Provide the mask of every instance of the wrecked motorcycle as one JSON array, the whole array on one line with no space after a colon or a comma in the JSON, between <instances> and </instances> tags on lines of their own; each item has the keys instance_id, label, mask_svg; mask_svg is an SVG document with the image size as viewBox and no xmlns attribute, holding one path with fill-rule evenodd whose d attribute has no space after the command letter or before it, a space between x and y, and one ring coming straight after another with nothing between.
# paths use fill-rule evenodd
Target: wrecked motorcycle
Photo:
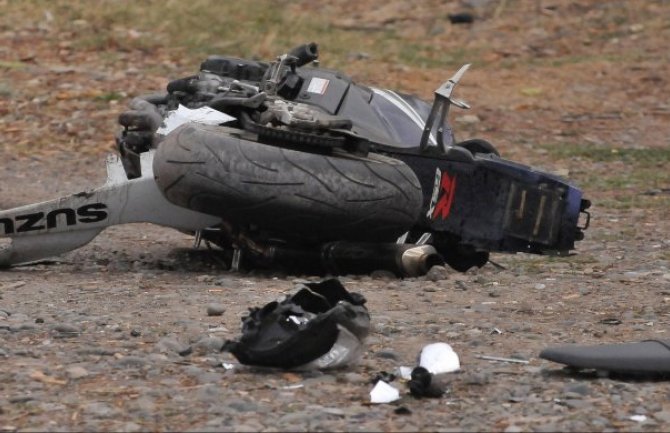
<instances>
[{"instance_id":1,"label":"wrecked motorcycle","mask_svg":"<svg viewBox=\"0 0 670 433\"><path fill-rule=\"evenodd\" d=\"M132 222L152 222L195 234L196 245L203 241L227 251L232 269L277 266L300 271L339 274L388 270L403 276L423 275L433 265L446 263L459 271L486 264L490 252L568 254L589 224L588 202L577 187L559 177L502 158L495 147L481 138L457 142L447 119L450 107L470 108L465 102L452 98L454 88L470 65L466 65L436 90L432 106L413 96L358 84L342 73L318 67L318 47L313 43L300 46L269 63L224 56L211 56L202 63L197 74L169 82L167 92L136 97L118 119L123 128L116 138L119 155L108 158L108 180L104 187L51 201L0 212L0 226L13 242L0 251L0 264L7 266L65 252L85 244L107 226Z\"/></svg>"}]
</instances>

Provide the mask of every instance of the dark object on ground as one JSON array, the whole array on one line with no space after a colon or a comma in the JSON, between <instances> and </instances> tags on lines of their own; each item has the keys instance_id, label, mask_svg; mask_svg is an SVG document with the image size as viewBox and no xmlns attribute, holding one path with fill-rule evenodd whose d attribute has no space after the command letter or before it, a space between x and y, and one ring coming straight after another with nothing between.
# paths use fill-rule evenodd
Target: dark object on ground
<instances>
[{"instance_id":1,"label":"dark object on ground","mask_svg":"<svg viewBox=\"0 0 670 433\"><path fill-rule=\"evenodd\" d=\"M398 406L394 411L395 414L400 415L411 415L412 413L412 411L408 408L405 406Z\"/></svg>"},{"instance_id":2,"label":"dark object on ground","mask_svg":"<svg viewBox=\"0 0 670 433\"><path fill-rule=\"evenodd\" d=\"M563 364L576 369L589 369L605 371L621 374L646 375L670 375L670 340L647 340L642 342L583 346L579 345L562 346L544 349L539 356L544 359Z\"/></svg>"},{"instance_id":3,"label":"dark object on ground","mask_svg":"<svg viewBox=\"0 0 670 433\"><path fill-rule=\"evenodd\" d=\"M424 397L433 398L440 398L446 391L446 383L441 380L435 375L431 373L424 367L418 366L413 369L411 373L411 379L408 383L411 394L415 397L420 398Z\"/></svg>"},{"instance_id":4,"label":"dark object on ground","mask_svg":"<svg viewBox=\"0 0 670 433\"><path fill-rule=\"evenodd\" d=\"M473 23L474 21L474 15L470 13L466 12L460 12L462 13L448 14L447 16L451 24L466 24Z\"/></svg>"},{"instance_id":5,"label":"dark object on ground","mask_svg":"<svg viewBox=\"0 0 670 433\"><path fill-rule=\"evenodd\" d=\"M363 295L348 292L337 279L329 279L318 283L306 283L294 294L281 301L270 302L261 308L251 308L249 315L242 319L242 336L238 341L227 341L222 350L231 352L242 364L260 366L285 368L316 369L341 368L356 362L362 353L363 343L369 329L370 320Z\"/></svg>"},{"instance_id":6,"label":"dark object on ground","mask_svg":"<svg viewBox=\"0 0 670 433\"><path fill-rule=\"evenodd\" d=\"M376 384L379 380L389 383L393 382L396 378L396 375L392 373L389 373L385 371L380 371L382 372L377 373L373 379L371 380L372 384Z\"/></svg>"}]
</instances>

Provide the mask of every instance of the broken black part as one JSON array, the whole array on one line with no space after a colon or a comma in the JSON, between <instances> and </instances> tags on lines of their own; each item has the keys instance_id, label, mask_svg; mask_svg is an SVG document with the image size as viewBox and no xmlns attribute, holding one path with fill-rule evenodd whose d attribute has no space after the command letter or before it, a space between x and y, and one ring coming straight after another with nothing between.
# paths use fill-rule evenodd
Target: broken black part
<instances>
[{"instance_id":1,"label":"broken black part","mask_svg":"<svg viewBox=\"0 0 670 433\"><path fill-rule=\"evenodd\" d=\"M376 374L371 381L372 384L376 386L377 382L382 381L386 383L390 383L394 381L397 377L395 374L384 371L381 371Z\"/></svg>"},{"instance_id":2,"label":"broken black part","mask_svg":"<svg viewBox=\"0 0 670 433\"><path fill-rule=\"evenodd\" d=\"M448 14L447 16L451 24L468 24L473 23L475 18L473 14L468 12L459 12L461 13Z\"/></svg>"},{"instance_id":3,"label":"broken black part","mask_svg":"<svg viewBox=\"0 0 670 433\"><path fill-rule=\"evenodd\" d=\"M425 397L432 398L438 398L445 394L445 390L438 381L434 380L434 375L425 368L420 366L413 368L411 375L411 379L408 384L410 392L414 397L421 398Z\"/></svg>"},{"instance_id":4,"label":"broken black part","mask_svg":"<svg viewBox=\"0 0 670 433\"><path fill-rule=\"evenodd\" d=\"M398 415L411 415L412 413L412 411L408 408L405 406L400 406L395 409L394 408L394 413Z\"/></svg>"},{"instance_id":5,"label":"broken black part","mask_svg":"<svg viewBox=\"0 0 670 433\"><path fill-rule=\"evenodd\" d=\"M365 300L362 296L350 293L335 278L318 283L307 283L296 293L280 302L273 301L260 308L250 308L248 315L242 318L242 336L236 341L227 341L221 350L231 352L242 364L271 367L290 368L300 367L325 355L333 348L340 334L340 326L360 340L366 336L369 328L369 314L364 306Z\"/></svg>"}]
</instances>

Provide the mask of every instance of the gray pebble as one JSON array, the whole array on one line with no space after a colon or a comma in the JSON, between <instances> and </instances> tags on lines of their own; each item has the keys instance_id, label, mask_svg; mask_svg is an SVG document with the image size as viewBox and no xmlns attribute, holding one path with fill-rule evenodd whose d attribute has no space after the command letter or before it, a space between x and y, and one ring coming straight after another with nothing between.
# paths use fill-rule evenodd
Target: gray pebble
<instances>
[{"instance_id":1,"label":"gray pebble","mask_svg":"<svg viewBox=\"0 0 670 433\"><path fill-rule=\"evenodd\" d=\"M199 339L193 346L193 351L195 354L202 355L207 354L216 353L220 352L222 347L223 347L224 341L223 339L219 337L206 335Z\"/></svg>"},{"instance_id":2,"label":"gray pebble","mask_svg":"<svg viewBox=\"0 0 670 433\"><path fill-rule=\"evenodd\" d=\"M346 383L355 384L360 384L367 383L368 381L367 377L361 374L353 372L346 372L342 377L342 378Z\"/></svg>"},{"instance_id":3,"label":"gray pebble","mask_svg":"<svg viewBox=\"0 0 670 433\"><path fill-rule=\"evenodd\" d=\"M234 400L229 402L226 406L232 409L237 412L256 412L259 410L259 406L256 403L242 400Z\"/></svg>"},{"instance_id":4,"label":"gray pebble","mask_svg":"<svg viewBox=\"0 0 670 433\"><path fill-rule=\"evenodd\" d=\"M129 356L125 356L121 358L116 361L115 365L120 368L138 368L142 367L147 364L147 360L145 358L138 356L131 355Z\"/></svg>"},{"instance_id":5,"label":"gray pebble","mask_svg":"<svg viewBox=\"0 0 670 433\"><path fill-rule=\"evenodd\" d=\"M83 405L82 412L85 414L100 418L109 418L115 416L119 414L119 410L112 406L104 402L94 402Z\"/></svg>"},{"instance_id":6,"label":"gray pebble","mask_svg":"<svg viewBox=\"0 0 670 433\"><path fill-rule=\"evenodd\" d=\"M200 374L196 375L195 378L199 384L215 384L220 383L223 377L221 374L214 372L209 372L205 371Z\"/></svg>"},{"instance_id":7,"label":"gray pebble","mask_svg":"<svg viewBox=\"0 0 670 433\"><path fill-rule=\"evenodd\" d=\"M14 325L10 325L9 330L12 332L28 331L36 329L36 326L32 323L22 323Z\"/></svg>"},{"instance_id":8,"label":"gray pebble","mask_svg":"<svg viewBox=\"0 0 670 433\"><path fill-rule=\"evenodd\" d=\"M567 384L563 389L563 393L567 395L567 394L576 395L577 398L589 395L591 391L589 385L585 383L576 383L572 384Z\"/></svg>"},{"instance_id":9,"label":"gray pebble","mask_svg":"<svg viewBox=\"0 0 670 433\"><path fill-rule=\"evenodd\" d=\"M224 305L212 303L207 306L207 315L210 316L222 316L225 311Z\"/></svg>"},{"instance_id":10,"label":"gray pebble","mask_svg":"<svg viewBox=\"0 0 670 433\"><path fill-rule=\"evenodd\" d=\"M63 324L59 324L55 325L52 329L61 335L65 336L70 335L70 336L79 335L81 331L77 326L71 324L67 324L65 323Z\"/></svg>"},{"instance_id":11,"label":"gray pebble","mask_svg":"<svg viewBox=\"0 0 670 433\"><path fill-rule=\"evenodd\" d=\"M120 427L118 431L121 432L128 432L128 433L144 431L146 429L141 426L133 422L126 422Z\"/></svg>"},{"instance_id":12,"label":"gray pebble","mask_svg":"<svg viewBox=\"0 0 670 433\"><path fill-rule=\"evenodd\" d=\"M485 385L489 383L491 375L487 373L480 372L478 373L473 373L465 375L462 380L465 384L470 385Z\"/></svg>"},{"instance_id":13,"label":"gray pebble","mask_svg":"<svg viewBox=\"0 0 670 433\"><path fill-rule=\"evenodd\" d=\"M565 400L564 403L568 408L575 409L579 409L583 410L592 407L592 404L586 400L585 400L580 397L576 398L570 398ZM579 395L577 394L572 394L575 395Z\"/></svg>"},{"instance_id":14,"label":"gray pebble","mask_svg":"<svg viewBox=\"0 0 670 433\"><path fill-rule=\"evenodd\" d=\"M449 270L444 266L433 266L428 272L425 277L427 280L435 282L448 279L449 277Z\"/></svg>"},{"instance_id":15,"label":"gray pebble","mask_svg":"<svg viewBox=\"0 0 670 433\"><path fill-rule=\"evenodd\" d=\"M174 338L170 337L164 337L157 342L155 346L155 351L160 353L173 354L175 353L183 356L187 355L192 351L189 345L180 342Z\"/></svg>"},{"instance_id":16,"label":"gray pebble","mask_svg":"<svg viewBox=\"0 0 670 433\"><path fill-rule=\"evenodd\" d=\"M670 411L666 410L662 411L660 411L653 414L653 417L657 420L667 424L670 424Z\"/></svg>"},{"instance_id":17,"label":"gray pebble","mask_svg":"<svg viewBox=\"0 0 670 433\"><path fill-rule=\"evenodd\" d=\"M383 359L388 359L392 360L397 361L400 359L400 355L396 352L392 350L388 349L384 349L376 352L375 357Z\"/></svg>"}]
</instances>

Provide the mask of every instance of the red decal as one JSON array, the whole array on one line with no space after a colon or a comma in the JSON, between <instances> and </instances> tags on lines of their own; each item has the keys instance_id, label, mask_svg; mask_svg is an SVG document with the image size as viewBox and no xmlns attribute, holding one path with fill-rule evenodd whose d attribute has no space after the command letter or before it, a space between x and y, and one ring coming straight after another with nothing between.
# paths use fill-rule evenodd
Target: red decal
<instances>
[{"instance_id":1,"label":"red decal","mask_svg":"<svg viewBox=\"0 0 670 433\"><path fill-rule=\"evenodd\" d=\"M432 217L434 219L440 217L443 219L447 219L449 215L455 193L456 183L456 177L455 175L451 177L445 172L443 172L441 178L440 187L441 191L441 195L435 207Z\"/></svg>"}]
</instances>

